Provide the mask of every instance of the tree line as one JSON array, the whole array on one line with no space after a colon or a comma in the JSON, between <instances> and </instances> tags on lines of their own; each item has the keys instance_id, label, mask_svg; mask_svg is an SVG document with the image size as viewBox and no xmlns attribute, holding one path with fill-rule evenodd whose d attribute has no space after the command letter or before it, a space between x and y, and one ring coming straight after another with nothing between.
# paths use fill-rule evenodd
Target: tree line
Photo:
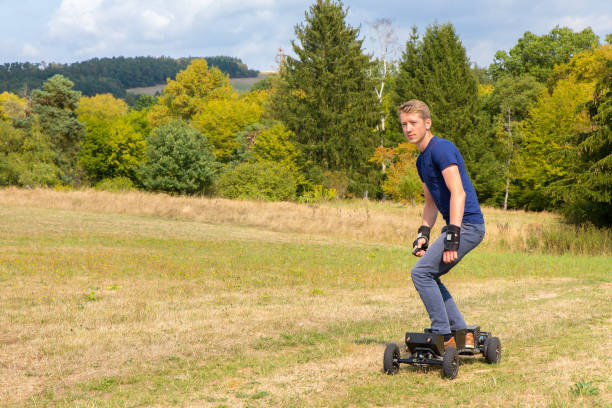
<instances>
[{"instance_id":1,"label":"tree line","mask_svg":"<svg viewBox=\"0 0 612 408\"><path fill-rule=\"evenodd\" d=\"M0 94L0 184L28 186L93 186L110 189L134 188L183 194L205 194L242 199L317 201L339 197L371 197L416 202L422 200L422 186L415 169L416 149L404 141L395 107L407 99L418 98L429 104L433 113L433 134L451 140L462 152L481 203L502 208L561 211L569 221L612 225L612 46L601 43L590 28L577 32L560 26L539 37L527 31L511 50L497 52L490 67L480 68L470 62L452 24L431 24L421 34L415 26L399 60L389 60L386 53L366 55L359 29L346 24L347 9L341 1L317 0L307 11L305 21L295 27L294 55L281 58L279 73L256 85L249 93L238 94L229 86L229 76L203 59L194 59L169 82L160 97L141 96L133 107L110 94L82 96L68 78L58 74L49 79L27 99L11 93ZM377 27L386 48L392 27L383 20Z\"/></svg>"},{"instance_id":2,"label":"tree line","mask_svg":"<svg viewBox=\"0 0 612 408\"><path fill-rule=\"evenodd\" d=\"M26 95L31 90L40 88L44 81L57 74L62 75L72 81L75 89L87 96L108 93L120 98L126 98L126 89L138 87L146 87L165 83L167 78L173 78L190 64L194 57L176 59L168 57L115 57L111 58L95 58L85 61L68 64L19 62L0 64L0 92L10 92ZM254 77L258 76L258 71L249 69L240 59L225 56L205 57L210 66L216 67L233 78Z\"/></svg>"}]
</instances>

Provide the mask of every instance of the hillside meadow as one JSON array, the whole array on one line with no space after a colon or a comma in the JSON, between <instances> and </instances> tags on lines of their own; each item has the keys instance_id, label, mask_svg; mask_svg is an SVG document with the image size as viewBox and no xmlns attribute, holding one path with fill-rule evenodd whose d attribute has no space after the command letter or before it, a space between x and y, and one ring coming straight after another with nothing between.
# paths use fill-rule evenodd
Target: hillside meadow
<instances>
[{"instance_id":1,"label":"hillside meadow","mask_svg":"<svg viewBox=\"0 0 612 408\"><path fill-rule=\"evenodd\" d=\"M131 407L135 406L220 407L369 407L373 406L448 407L611 407L612 397L610 336L612 332L612 262L608 234L582 230L575 237L584 244L563 255L560 247L550 246L559 254L550 254L541 243L561 227L555 214L484 209L488 232L484 242L444 279L470 324L478 324L501 338L503 353L501 365L490 366L481 358L463 360L456 381L441 379L440 371L403 367L395 377L382 374L382 355L387 342L400 342L406 330L420 330L428 324L427 314L410 280L409 270L416 260L407 249L420 222L420 209L391 202L335 202L315 205L237 201L133 192L28 190L0 189L0 407Z\"/></svg>"}]
</instances>

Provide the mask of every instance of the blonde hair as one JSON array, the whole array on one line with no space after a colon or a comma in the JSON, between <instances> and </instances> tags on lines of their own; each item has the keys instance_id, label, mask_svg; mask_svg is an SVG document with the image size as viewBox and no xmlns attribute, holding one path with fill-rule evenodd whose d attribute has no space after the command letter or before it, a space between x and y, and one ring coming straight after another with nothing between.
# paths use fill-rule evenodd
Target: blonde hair
<instances>
[{"instance_id":1,"label":"blonde hair","mask_svg":"<svg viewBox=\"0 0 612 408\"><path fill-rule=\"evenodd\" d=\"M422 101L415 99L413 99L408 101L401 104L397 109L399 113L419 113L423 120L431 119L430 111L428 105Z\"/></svg>"}]
</instances>

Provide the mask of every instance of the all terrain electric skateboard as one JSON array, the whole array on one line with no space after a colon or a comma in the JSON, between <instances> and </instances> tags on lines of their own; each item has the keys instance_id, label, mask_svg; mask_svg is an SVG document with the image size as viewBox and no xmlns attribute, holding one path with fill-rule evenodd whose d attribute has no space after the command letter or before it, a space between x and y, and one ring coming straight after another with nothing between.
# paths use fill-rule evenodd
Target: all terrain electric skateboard
<instances>
[{"instance_id":1,"label":"all terrain electric skateboard","mask_svg":"<svg viewBox=\"0 0 612 408\"><path fill-rule=\"evenodd\" d=\"M444 335L432 333L431 329L425 329L423 333L415 333L407 332L405 337L406 351L406 357L401 357L400 348L396 343L389 343L384 351L383 366L384 373L394 374L399 370L400 364L409 364L414 366L423 367L435 365L442 366L443 376L452 379L458 375L459 355L473 356L481 353L487 362L493 364L499 363L501 358L501 344L499 338L492 336L490 332L480 331L480 326L468 326L467 329L453 331L457 348L449 348L444 351ZM465 347L465 337L468 332L474 335L474 347Z\"/></svg>"}]
</instances>

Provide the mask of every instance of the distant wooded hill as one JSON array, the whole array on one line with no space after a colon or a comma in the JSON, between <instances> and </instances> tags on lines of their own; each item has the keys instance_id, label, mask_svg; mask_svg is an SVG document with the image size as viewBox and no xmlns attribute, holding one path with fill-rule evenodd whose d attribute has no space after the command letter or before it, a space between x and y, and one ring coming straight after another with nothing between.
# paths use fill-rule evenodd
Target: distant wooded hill
<instances>
[{"instance_id":1,"label":"distant wooded hill","mask_svg":"<svg viewBox=\"0 0 612 408\"><path fill-rule=\"evenodd\" d=\"M127 88L146 87L164 83L168 77L174 79L178 72L185 69L195 57L174 59L169 57L115 57L111 58L95 58L90 60L69 64L47 63L6 63L0 66L0 93L6 91L17 93L23 93L40 87L45 80L56 74L61 74L75 83L74 89L81 91L83 95L92 96L96 94L110 93L117 97L125 97ZM259 71L251 70L239 59L225 56L205 57L210 66L215 66L233 78L257 77Z\"/></svg>"}]
</instances>

